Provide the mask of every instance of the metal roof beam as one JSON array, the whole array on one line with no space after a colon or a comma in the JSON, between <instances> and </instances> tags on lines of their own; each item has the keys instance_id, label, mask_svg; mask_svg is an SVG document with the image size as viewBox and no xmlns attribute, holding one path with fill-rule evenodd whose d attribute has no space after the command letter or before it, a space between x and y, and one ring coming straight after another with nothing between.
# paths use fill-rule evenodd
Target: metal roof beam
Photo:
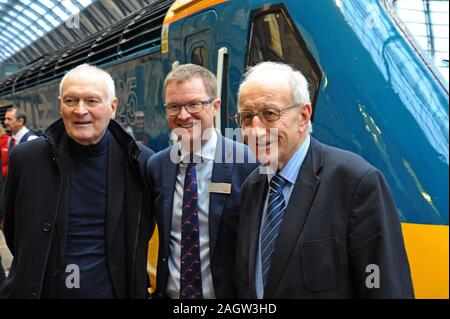
<instances>
[{"instance_id":1,"label":"metal roof beam","mask_svg":"<svg viewBox=\"0 0 450 319\"><path fill-rule=\"evenodd\" d=\"M2 20L1 16L6 16L9 21L0 26L0 32L4 37L0 41L0 64L4 61L14 61L28 63L51 51L57 50L82 40L92 35L103 31L120 20L147 5L157 0L95 0L85 6L81 0L49 0L45 3L40 0L0 0L7 3L0 3L0 23ZM80 25L76 28L71 28L64 24L65 17L73 17L74 12L80 15ZM6 34L3 30L8 30L8 37ZM19 47L20 51L14 51ZM14 21L15 26L10 23ZM16 49L11 48L13 45Z\"/></svg>"}]
</instances>

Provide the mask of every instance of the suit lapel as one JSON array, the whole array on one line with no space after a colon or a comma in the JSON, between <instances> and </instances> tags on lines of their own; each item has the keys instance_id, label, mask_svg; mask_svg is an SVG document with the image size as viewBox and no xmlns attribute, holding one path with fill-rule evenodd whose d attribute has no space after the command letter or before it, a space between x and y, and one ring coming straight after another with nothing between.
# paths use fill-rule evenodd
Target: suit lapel
<instances>
[{"instance_id":1,"label":"suit lapel","mask_svg":"<svg viewBox=\"0 0 450 319\"><path fill-rule=\"evenodd\" d=\"M126 178L123 163L123 155L118 146L112 133L110 135L108 153L108 169L107 204L107 230L106 228L108 248L110 247L117 225L124 204L125 188L126 183L124 182Z\"/></svg>"},{"instance_id":2,"label":"suit lapel","mask_svg":"<svg viewBox=\"0 0 450 319\"><path fill-rule=\"evenodd\" d=\"M323 164L323 154L316 141L311 138L311 143L310 148L297 178L283 221L281 225L277 242L273 255L269 277L265 291L264 296L270 298L275 295L277 287L301 233L317 189L320 183L320 177L317 175Z\"/></svg>"},{"instance_id":3,"label":"suit lapel","mask_svg":"<svg viewBox=\"0 0 450 319\"><path fill-rule=\"evenodd\" d=\"M218 134L215 159L212 172L211 183L227 183L231 184L231 177L233 157L233 147L232 143L227 143L224 137ZM210 256L213 256L214 251L220 227L225 204L225 202L229 194L210 193L209 214L209 220Z\"/></svg>"},{"instance_id":4,"label":"suit lapel","mask_svg":"<svg viewBox=\"0 0 450 319\"><path fill-rule=\"evenodd\" d=\"M162 216L158 216L159 228L164 234L164 241L163 246L165 249L164 251L168 253L169 251L170 233L172 221L173 203L178 165L173 162L170 157L170 150L164 158L163 162L162 171L162 185L163 207Z\"/></svg>"},{"instance_id":5,"label":"suit lapel","mask_svg":"<svg viewBox=\"0 0 450 319\"><path fill-rule=\"evenodd\" d=\"M251 185L252 189L248 189L248 193L255 195L250 199L250 203L245 206L250 208L247 211L251 213L249 217L248 242L248 252L250 253L248 265L249 265L248 272L248 278L250 278L251 292L250 290L251 298L256 298L255 275L256 261L259 244L260 226L262 221L262 217L264 205L267 194L269 184L266 174L260 174L257 181ZM245 214L247 212L241 212Z\"/></svg>"},{"instance_id":6,"label":"suit lapel","mask_svg":"<svg viewBox=\"0 0 450 319\"><path fill-rule=\"evenodd\" d=\"M62 137L62 141L58 145L57 153L61 157L59 162L60 167L62 182L61 186L64 190L60 199L60 203L58 203L59 206L55 212L57 214L53 217L56 218L56 228L55 230L58 234L59 249L59 253L58 257L62 265L64 258L66 241L67 235L68 219L69 199L70 177L70 159L68 147L68 139L66 133ZM60 211L63 213L58 213Z\"/></svg>"}]
</instances>

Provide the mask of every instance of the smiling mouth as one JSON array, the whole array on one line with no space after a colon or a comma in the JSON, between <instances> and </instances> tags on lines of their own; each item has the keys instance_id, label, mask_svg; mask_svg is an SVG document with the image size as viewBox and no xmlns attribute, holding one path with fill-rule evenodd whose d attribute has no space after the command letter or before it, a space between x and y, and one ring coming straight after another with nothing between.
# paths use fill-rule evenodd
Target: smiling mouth
<instances>
[{"instance_id":1,"label":"smiling mouth","mask_svg":"<svg viewBox=\"0 0 450 319\"><path fill-rule=\"evenodd\" d=\"M181 128L188 129L193 127L194 126L193 123L188 123L190 124L179 124L178 126Z\"/></svg>"},{"instance_id":2,"label":"smiling mouth","mask_svg":"<svg viewBox=\"0 0 450 319\"><path fill-rule=\"evenodd\" d=\"M258 138L256 142L256 145L259 147L265 147L269 146L275 142L272 140L268 140L267 142L266 138Z\"/></svg>"},{"instance_id":3,"label":"smiling mouth","mask_svg":"<svg viewBox=\"0 0 450 319\"><path fill-rule=\"evenodd\" d=\"M93 123L90 121L75 121L74 124L77 125L87 125Z\"/></svg>"}]
</instances>

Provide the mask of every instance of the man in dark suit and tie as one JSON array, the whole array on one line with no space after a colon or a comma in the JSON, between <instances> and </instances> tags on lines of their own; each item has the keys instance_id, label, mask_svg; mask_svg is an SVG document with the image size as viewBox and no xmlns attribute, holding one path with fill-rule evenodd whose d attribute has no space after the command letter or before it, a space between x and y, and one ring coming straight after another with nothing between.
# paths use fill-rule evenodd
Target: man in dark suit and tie
<instances>
[{"instance_id":1,"label":"man in dark suit and tie","mask_svg":"<svg viewBox=\"0 0 450 319\"><path fill-rule=\"evenodd\" d=\"M243 134L262 166L251 174L243 185L241 193L241 219L238 233L237 274L239 297L244 298L414 298L409 266L396 207L382 173L358 155L322 144L310 136L312 111L307 82L303 75L289 66L271 62L263 62L250 69L241 84L239 92L239 111L235 118ZM263 168L267 168L266 174L261 174Z\"/></svg>"},{"instance_id":2,"label":"man in dark suit and tie","mask_svg":"<svg viewBox=\"0 0 450 319\"><path fill-rule=\"evenodd\" d=\"M165 110L174 141L172 146L156 154L147 164L148 179L152 193L153 210L156 216L159 233L159 248L155 298L191 299L206 298L236 298L235 269L236 238L239 218L240 194L241 185L245 179L257 166L255 159L244 145L224 137L214 129L214 117L219 110L222 101L217 97L216 78L212 73L201 66L188 64L179 66L169 73L165 81Z\"/></svg>"}]
</instances>

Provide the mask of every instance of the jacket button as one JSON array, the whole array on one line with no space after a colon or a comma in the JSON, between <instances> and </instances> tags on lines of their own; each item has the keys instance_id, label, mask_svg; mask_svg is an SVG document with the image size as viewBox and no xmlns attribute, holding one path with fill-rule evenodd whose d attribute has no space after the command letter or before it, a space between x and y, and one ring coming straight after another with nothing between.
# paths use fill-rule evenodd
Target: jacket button
<instances>
[{"instance_id":1,"label":"jacket button","mask_svg":"<svg viewBox=\"0 0 450 319\"><path fill-rule=\"evenodd\" d=\"M45 232L49 232L51 228L51 224L49 223L44 223L42 227L42 230Z\"/></svg>"},{"instance_id":2,"label":"jacket button","mask_svg":"<svg viewBox=\"0 0 450 319\"><path fill-rule=\"evenodd\" d=\"M162 258L163 263L166 263L166 258Z\"/></svg>"},{"instance_id":3,"label":"jacket button","mask_svg":"<svg viewBox=\"0 0 450 319\"><path fill-rule=\"evenodd\" d=\"M32 292L31 295L32 298L37 298L38 296L39 295L35 292Z\"/></svg>"}]
</instances>

